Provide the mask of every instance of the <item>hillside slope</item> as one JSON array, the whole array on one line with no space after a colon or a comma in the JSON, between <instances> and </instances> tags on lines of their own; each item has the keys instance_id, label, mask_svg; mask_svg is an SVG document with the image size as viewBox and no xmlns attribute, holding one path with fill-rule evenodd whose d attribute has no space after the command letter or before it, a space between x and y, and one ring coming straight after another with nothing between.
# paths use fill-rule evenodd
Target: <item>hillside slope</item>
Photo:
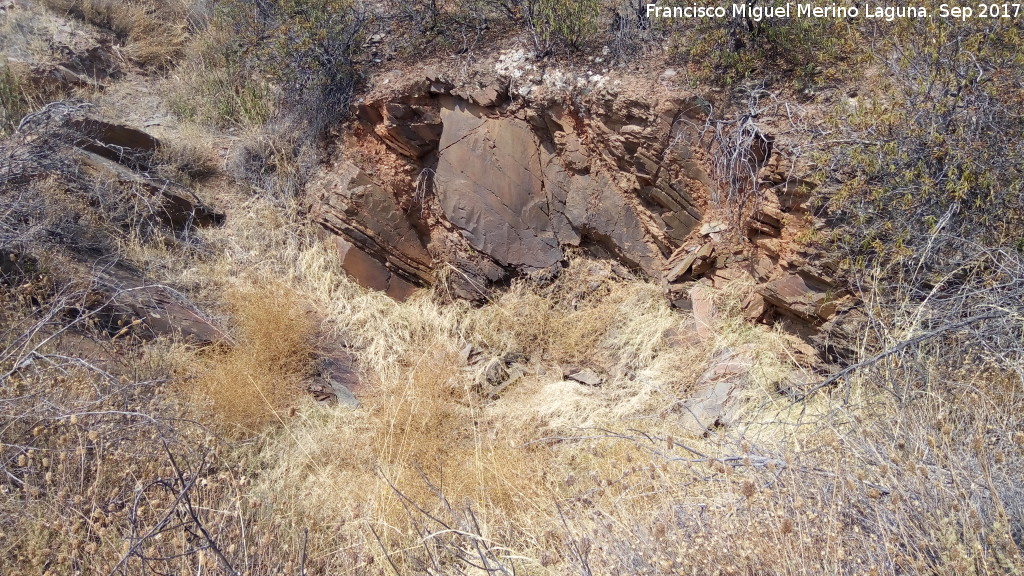
<instances>
[{"instance_id":1,"label":"hillside slope","mask_svg":"<svg viewBox=\"0 0 1024 576\"><path fill-rule=\"evenodd\" d=\"M648 18L639 3L595 0L354 3L343 0L220 1L0 0L0 574L1015 574L1024 569L1024 360L1024 264L1021 219L1021 29L1016 19L953 21L723 20L685 24Z\"/></svg>"}]
</instances>

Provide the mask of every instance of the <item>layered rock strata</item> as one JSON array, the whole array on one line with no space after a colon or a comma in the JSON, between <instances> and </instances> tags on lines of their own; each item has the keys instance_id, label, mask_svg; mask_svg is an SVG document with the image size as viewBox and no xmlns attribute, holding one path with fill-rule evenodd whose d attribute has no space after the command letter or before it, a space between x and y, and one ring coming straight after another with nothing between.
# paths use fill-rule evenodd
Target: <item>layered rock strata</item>
<instances>
[{"instance_id":1,"label":"layered rock strata","mask_svg":"<svg viewBox=\"0 0 1024 576\"><path fill-rule=\"evenodd\" d=\"M358 282L404 300L418 287L441 283L455 297L483 301L491 289L519 276L552 277L573 250L614 259L640 276L661 282L673 303L689 307L689 292L696 282L717 283L746 279L759 286L745 308L752 321L784 320L808 340L819 336L823 327L852 308L852 299L836 290L830 277L812 264L817 258L792 247L791 237L812 225L806 204L814 187L809 168L788 160L769 134L757 135L759 147L745 152L753 178L745 184L755 203L730 218L722 218L728 210L714 201L720 185L711 157L717 152L705 137L711 105L697 96L680 95L643 99L598 92L579 100L568 97L525 98L511 91L507 80L458 87L435 74L354 106L355 120L331 165L310 182L309 193L312 214L338 248L345 268Z\"/></svg>"}]
</instances>

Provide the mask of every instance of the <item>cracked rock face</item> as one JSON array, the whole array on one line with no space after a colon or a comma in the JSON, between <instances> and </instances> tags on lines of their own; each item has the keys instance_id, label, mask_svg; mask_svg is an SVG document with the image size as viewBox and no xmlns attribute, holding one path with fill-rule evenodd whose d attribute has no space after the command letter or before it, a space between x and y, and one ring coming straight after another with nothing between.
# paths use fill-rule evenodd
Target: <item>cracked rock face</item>
<instances>
[{"instance_id":1,"label":"cracked rock face","mask_svg":"<svg viewBox=\"0 0 1024 576\"><path fill-rule=\"evenodd\" d=\"M554 161L552 153L542 146L529 124L515 118L487 118L479 107L463 102L442 108L441 116L444 129L441 139L435 181L435 190L445 215L454 226L458 227L473 248L493 258L501 265L539 269L553 265L563 258L559 236L551 212L559 209L564 200L551 195L565 190L549 180L545 169ZM562 236L569 240L573 235L562 216Z\"/></svg>"},{"instance_id":2,"label":"cracked rock face","mask_svg":"<svg viewBox=\"0 0 1024 576\"><path fill-rule=\"evenodd\" d=\"M516 275L547 271L564 260L566 248L578 247L597 256L614 258L642 275L659 280L665 260L685 241L703 216L693 193L706 198L706 176L689 147L692 134L683 134L676 121L685 102L670 102L658 108L650 103L605 99L594 114L549 101L512 108L505 83L459 90L439 78L429 78L396 96L355 106L361 140L345 145L374 155L374 159L358 159L359 154L345 153L334 169L313 182L314 217L327 230L342 237L338 243L348 272L365 285L390 292L395 282L427 286L433 282L431 271L443 267L455 270L453 293L473 299L484 297L487 287ZM354 167L358 175L339 176Z\"/></svg>"}]
</instances>

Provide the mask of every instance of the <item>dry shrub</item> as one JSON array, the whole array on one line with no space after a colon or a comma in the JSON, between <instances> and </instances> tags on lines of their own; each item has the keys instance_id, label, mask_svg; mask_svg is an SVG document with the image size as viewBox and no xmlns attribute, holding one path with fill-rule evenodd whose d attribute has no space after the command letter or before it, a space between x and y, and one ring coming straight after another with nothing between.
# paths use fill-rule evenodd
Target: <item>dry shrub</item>
<instances>
[{"instance_id":1,"label":"dry shrub","mask_svg":"<svg viewBox=\"0 0 1024 576\"><path fill-rule=\"evenodd\" d=\"M210 144L194 127L187 127L182 128L181 135L177 138L163 140L154 157L154 162L157 166L158 173L163 177L185 184L208 177L216 173L216 168L212 159L213 155Z\"/></svg>"},{"instance_id":2,"label":"dry shrub","mask_svg":"<svg viewBox=\"0 0 1024 576\"><path fill-rule=\"evenodd\" d=\"M900 357L831 395L819 394L802 403L776 392L777 382L794 368L785 335L741 320L742 286L713 293L720 316L703 339L694 337L694 319L668 308L657 287L607 274L602 263L578 260L552 286L519 285L488 306L440 305L426 293L401 304L360 288L343 276L334 255L311 242L306 230L266 197L236 203L225 228L202 232L219 258L203 264L222 286L231 277L243 287L229 296L237 323L237 347L208 359L205 383L234 392L228 402L262 398L249 381L298 382L309 341L281 335L312 334L307 307L323 316L325 331L346 343L361 361L363 384L360 409L283 400L276 411L259 404L261 422L281 422L241 448L217 455L218 469L242 458L246 464L209 477L208 526L237 571L251 573L440 574L820 574L998 574L1019 572L1022 496L1014 476L1022 464L1021 382L1017 375L973 369L951 374L938 365ZM756 366L743 390L744 407L735 423L695 438L679 422L679 402L689 397L694 382L719 352L740 347L752 350ZM477 393L479 365L466 366L460 353L469 342L491 358L515 352L526 373L495 399ZM562 380L561 364L580 359L609 376L599 388ZM208 558L174 565L177 572L217 571ZM246 282L273 277L295 289L258 281L247 291ZM215 377L234 380L234 387L218 384ZM292 403L294 418L279 413ZM37 538L27 549L49 545Z\"/></svg>"},{"instance_id":3,"label":"dry shrub","mask_svg":"<svg viewBox=\"0 0 1024 576\"><path fill-rule=\"evenodd\" d=\"M252 193L266 195L279 201L286 201L299 195L319 165L321 152L314 144L302 141L295 125L286 120L278 119L260 128L252 130L245 134L236 145L228 170L236 180L247 185Z\"/></svg>"},{"instance_id":4,"label":"dry shrub","mask_svg":"<svg viewBox=\"0 0 1024 576\"><path fill-rule=\"evenodd\" d=\"M526 538L525 527L546 501L546 484L542 478L548 460L506 443L482 417L484 408L469 386L470 380L458 367L456 350L444 341L431 340L416 355L410 354L409 364L396 379L375 380L362 396L363 409L309 407L273 434L259 450L260 472L249 494L268 508L266 514L282 520L279 525L283 539L292 539L309 529L309 557L319 559L316 568L329 571L355 566L358 574L370 563L382 561L380 543L387 549L434 548L452 540L442 527L425 525L420 512L456 523L466 520L470 506L485 536L499 540ZM398 555L390 560L409 573L415 572L415 557ZM422 543L419 538L440 530L437 543L432 536Z\"/></svg>"},{"instance_id":5,"label":"dry shrub","mask_svg":"<svg viewBox=\"0 0 1024 576\"><path fill-rule=\"evenodd\" d=\"M400 573L463 573L466 561L495 563L539 573L557 573L571 566L573 539L592 524L566 526L561 515L572 513L580 498L593 502L595 514L624 510L622 502L641 505L646 512L679 494L643 474L641 483L612 482L650 456L638 450L632 432L619 441L613 435L633 426L662 437L676 420L654 417L683 396L716 346L678 346L671 334L688 330L688 319L668 309L656 286L612 278L604 262L574 261L562 279L547 287L520 285L492 304L477 310L463 304L439 305L427 293L402 304L359 288L343 277L328 252L315 248L275 256L294 266L295 278L361 360L365 378L361 409L304 407L280 429L268 434L254 457L259 471L248 496L260 502L280 541L300 541L309 529L309 554L318 569L372 573L381 562L393 562ZM492 357L518 351L527 365L526 374L497 399L484 398L477 390L479 366L465 366L460 353L469 341ZM562 380L560 363L583 359L589 366L613 368L605 385L595 389ZM749 334L721 339L723 347L760 338L765 356L778 341L752 329Z\"/></svg>"},{"instance_id":6,"label":"dry shrub","mask_svg":"<svg viewBox=\"0 0 1024 576\"><path fill-rule=\"evenodd\" d=\"M237 431L249 433L259 431L269 423L281 421L290 407L294 406L312 366L313 338L316 327L310 311L305 307L298 294L281 284L268 283L230 293L228 299L237 334L237 341L229 350L210 357L195 381L196 393L208 400L217 419Z\"/></svg>"},{"instance_id":7,"label":"dry shrub","mask_svg":"<svg viewBox=\"0 0 1024 576\"><path fill-rule=\"evenodd\" d=\"M173 453L182 466L204 462L204 453L212 450L216 440L199 427L186 423L184 405L163 394L163 387L181 350L165 342L137 349L91 335L83 320L69 321L58 313L69 299L82 299L82 293L64 293L52 298L41 296L20 303L15 292L0 284L0 433L0 574L141 574L147 558L174 556L185 539L184 525L168 523L178 503L172 494L182 487L172 480L167 454ZM138 556L128 559L129 544L138 544ZM62 333L60 329L70 324L72 329Z\"/></svg>"}]
</instances>

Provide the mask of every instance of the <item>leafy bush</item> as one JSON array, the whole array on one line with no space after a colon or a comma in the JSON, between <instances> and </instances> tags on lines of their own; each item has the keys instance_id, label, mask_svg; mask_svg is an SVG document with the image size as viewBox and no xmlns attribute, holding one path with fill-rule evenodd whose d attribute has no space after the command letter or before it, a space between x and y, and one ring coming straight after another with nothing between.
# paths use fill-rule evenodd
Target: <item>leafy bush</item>
<instances>
[{"instance_id":1,"label":"leafy bush","mask_svg":"<svg viewBox=\"0 0 1024 576\"><path fill-rule=\"evenodd\" d=\"M574 49L580 49L593 40L600 27L602 4L601 0L501 0L502 6L509 15L523 24L530 33L537 53L548 54L557 44L564 43Z\"/></svg>"},{"instance_id":2,"label":"leafy bush","mask_svg":"<svg viewBox=\"0 0 1024 576\"><path fill-rule=\"evenodd\" d=\"M191 46L186 60L176 71L180 80L173 88L169 98L170 107L179 117L199 124L224 128L250 129L264 125L273 115L277 108L276 98L267 82L254 73L236 42L233 33L223 20L217 19L202 35L198 36Z\"/></svg>"},{"instance_id":3,"label":"leafy bush","mask_svg":"<svg viewBox=\"0 0 1024 576\"><path fill-rule=\"evenodd\" d=\"M959 366L967 359L989 362L1001 369L1017 370L1024 359L1021 334L1024 269L1024 174L1024 118L1018 81L1024 74L1024 61L1018 49L1024 39L1018 26L1004 21L945 23L941 21L908 19L880 28L874 58L885 73L873 78L855 98L841 97L834 112L815 137L823 186L819 194L821 214L832 220L831 246L839 268L870 304L872 353L910 348L939 365Z\"/></svg>"},{"instance_id":4,"label":"leafy bush","mask_svg":"<svg viewBox=\"0 0 1024 576\"><path fill-rule=\"evenodd\" d=\"M845 122L850 141L831 149L828 159L834 185L828 206L837 218L855 228L854 235L865 256L884 256L899 264L927 257L929 265L945 268L954 262L945 259L940 251L921 255L914 246L932 243L928 239L938 233L955 235L991 246L1016 243L1024 232L1024 217L1019 210L1024 199L1024 178L1018 170L1024 160L1022 100L1014 81L1024 75L1024 61L1018 49L1024 39L1018 27L1006 24L946 26L914 21L894 30L880 57L889 74Z\"/></svg>"}]
</instances>

